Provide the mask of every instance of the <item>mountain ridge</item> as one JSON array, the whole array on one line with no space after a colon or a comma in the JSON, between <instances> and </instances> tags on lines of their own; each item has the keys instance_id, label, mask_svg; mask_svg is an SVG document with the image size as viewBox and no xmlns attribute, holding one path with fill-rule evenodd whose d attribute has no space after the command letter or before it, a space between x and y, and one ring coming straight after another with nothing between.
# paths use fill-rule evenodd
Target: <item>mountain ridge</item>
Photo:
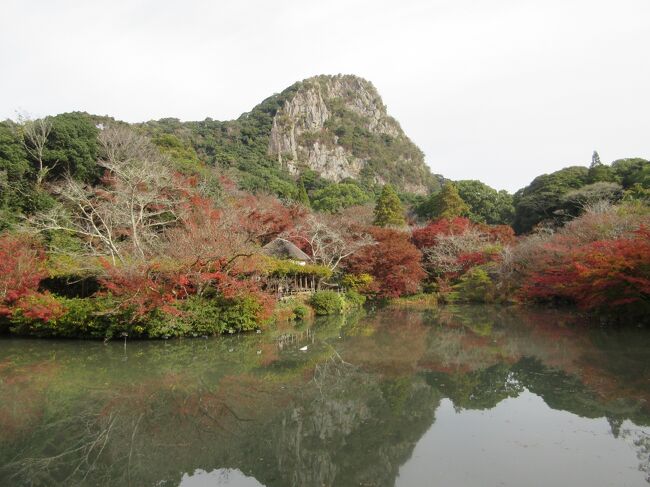
<instances>
[{"instance_id":1,"label":"mountain ridge","mask_svg":"<svg viewBox=\"0 0 650 487\"><path fill-rule=\"evenodd\" d=\"M317 171L326 179L337 182L347 178L368 180L377 184L391 183L407 192L425 194L436 185L422 152L406 135L397 121L388 115L387 109L374 85L369 81L354 75L319 75L294 84L289 89L292 93L274 115L269 144L269 153L292 174L299 174L301 166Z\"/></svg>"},{"instance_id":2,"label":"mountain ridge","mask_svg":"<svg viewBox=\"0 0 650 487\"><path fill-rule=\"evenodd\" d=\"M238 172L244 189L254 190L269 185L268 189L281 195L290 191L285 185L294 183L303 173L312 171L325 180L331 182L342 182L352 180L368 188L377 187L389 183L404 193L424 195L439 188L442 177L434 175L424 161L424 154L406 135L397 121L388 115L388 111L374 85L369 81L354 75L319 75L294 83L281 92L268 97L249 111L230 121L217 121L207 117L204 121L186 122L169 118L137 124L154 136L161 133L170 133L188 141L206 162Z\"/></svg>"}]
</instances>

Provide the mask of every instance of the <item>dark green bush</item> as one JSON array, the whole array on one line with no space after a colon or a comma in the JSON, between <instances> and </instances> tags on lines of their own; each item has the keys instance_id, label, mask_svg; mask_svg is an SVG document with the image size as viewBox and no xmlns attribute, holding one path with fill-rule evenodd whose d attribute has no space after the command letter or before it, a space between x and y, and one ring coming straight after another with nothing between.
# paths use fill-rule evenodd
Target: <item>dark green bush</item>
<instances>
[{"instance_id":1,"label":"dark green bush","mask_svg":"<svg viewBox=\"0 0 650 487\"><path fill-rule=\"evenodd\" d=\"M111 337L122 331L136 333L127 313L114 313L114 305L109 298L69 298L57 297L56 300L65 308L65 313L60 317L46 322L36 319L30 319L18 313L11 318L10 331L15 334L48 337L62 337L71 338L76 337L99 338Z\"/></svg>"},{"instance_id":2,"label":"dark green bush","mask_svg":"<svg viewBox=\"0 0 650 487\"><path fill-rule=\"evenodd\" d=\"M338 313L342 311L344 305L344 301L340 294L334 291L318 291L310 298L310 304L314 309L315 313L318 315L326 315Z\"/></svg>"},{"instance_id":3,"label":"dark green bush","mask_svg":"<svg viewBox=\"0 0 650 487\"><path fill-rule=\"evenodd\" d=\"M258 317L262 309L262 305L254 296L246 296L246 297L230 300L220 300L221 308L221 312L219 320L223 327L223 332L232 333L240 331L249 331L260 327L263 324L259 322Z\"/></svg>"},{"instance_id":4,"label":"dark green bush","mask_svg":"<svg viewBox=\"0 0 650 487\"><path fill-rule=\"evenodd\" d=\"M261 324L258 319L263 305L253 296L231 299L220 298L210 299L193 297L177 304L178 314L169 313L158 310L136 320L128 310L120 311L108 297L94 298L55 298L65 309L65 313L60 317L46 322L35 319L30 319L20 314L13 316L10 322L0 324L0 328L7 330L14 334L47 337L110 338L120 337L123 332L132 337L166 338L170 337L215 335L257 329Z\"/></svg>"},{"instance_id":5,"label":"dark green bush","mask_svg":"<svg viewBox=\"0 0 650 487\"><path fill-rule=\"evenodd\" d=\"M202 336L209 336L242 331L248 331L258 328L261 324L258 320L261 304L253 296L234 299L217 298L211 299L192 297L184 301L179 307L180 315L174 315L158 312L149 319L146 326L146 331L149 337Z\"/></svg>"},{"instance_id":6,"label":"dark green bush","mask_svg":"<svg viewBox=\"0 0 650 487\"><path fill-rule=\"evenodd\" d=\"M306 318L309 314L309 310L305 305L299 304L298 305L294 307L293 312L296 320L301 320Z\"/></svg>"}]
</instances>

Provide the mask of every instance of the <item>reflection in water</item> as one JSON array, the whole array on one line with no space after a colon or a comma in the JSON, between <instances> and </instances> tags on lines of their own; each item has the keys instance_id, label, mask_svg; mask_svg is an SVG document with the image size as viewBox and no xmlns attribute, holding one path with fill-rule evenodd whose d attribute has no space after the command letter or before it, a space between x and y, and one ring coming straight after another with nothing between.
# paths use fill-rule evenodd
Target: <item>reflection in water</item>
<instances>
[{"instance_id":1,"label":"reflection in water","mask_svg":"<svg viewBox=\"0 0 650 487\"><path fill-rule=\"evenodd\" d=\"M608 422L603 418L584 418L569 412L553 410L545 404L542 398L525 390L516 398L505 399L488 411L465 410L458 412L449 400L444 400L436 413L436 421L418 443L411 458L400 470L396 486L437 485L459 486L550 486L570 485L611 486L636 485L640 483L637 460L631 452L630 445L613 437Z\"/></svg>"},{"instance_id":2,"label":"reflection in water","mask_svg":"<svg viewBox=\"0 0 650 487\"><path fill-rule=\"evenodd\" d=\"M307 329L218 339L128 343L112 344L6 339L0 342L0 485L280 486L561 485L584 486L645 485L650 468L650 335L639 329L603 331L575 323L572 316L558 312L479 307L449 307L433 312L383 311L373 314L324 319Z\"/></svg>"},{"instance_id":3,"label":"reflection in water","mask_svg":"<svg viewBox=\"0 0 650 487\"><path fill-rule=\"evenodd\" d=\"M180 487L203 487L207 486L218 487L227 487L231 486L242 487L264 487L255 479L247 476L237 469L217 469L210 472L206 472L200 469L191 474L184 474L181 480Z\"/></svg>"}]
</instances>

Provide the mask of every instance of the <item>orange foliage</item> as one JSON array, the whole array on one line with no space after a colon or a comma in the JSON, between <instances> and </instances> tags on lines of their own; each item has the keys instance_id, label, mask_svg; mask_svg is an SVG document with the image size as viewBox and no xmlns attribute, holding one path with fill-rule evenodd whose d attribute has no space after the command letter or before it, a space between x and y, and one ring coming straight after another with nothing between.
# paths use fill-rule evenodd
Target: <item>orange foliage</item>
<instances>
[{"instance_id":1,"label":"orange foliage","mask_svg":"<svg viewBox=\"0 0 650 487\"><path fill-rule=\"evenodd\" d=\"M407 234L391 229L372 227L368 231L375 240L377 244L366 246L349 258L345 265L346 271L355 274L367 273L373 276L374 280L370 288L378 297L396 297L417 292L425 273L420 264L422 253L410 242Z\"/></svg>"},{"instance_id":2,"label":"orange foliage","mask_svg":"<svg viewBox=\"0 0 650 487\"><path fill-rule=\"evenodd\" d=\"M631 304L650 305L650 231L646 228L642 227L631 235L614 239L602 240L570 246L564 241L552 241L546 244L547 253L529 273L520 294L526 299L546 300L559 298L574 302L586 309L613 308Z\"/></svg>"}]
</instances>

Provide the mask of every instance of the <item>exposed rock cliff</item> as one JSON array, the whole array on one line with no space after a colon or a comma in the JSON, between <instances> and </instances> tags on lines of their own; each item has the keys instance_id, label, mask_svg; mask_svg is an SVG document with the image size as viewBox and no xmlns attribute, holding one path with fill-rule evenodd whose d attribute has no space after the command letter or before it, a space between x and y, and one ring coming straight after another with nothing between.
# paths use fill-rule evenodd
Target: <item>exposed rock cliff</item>
<instances>
[{"instance_id":1,"label":"exposed rock cliff","mask_svg":"<svg viewBox=\"0 0 650 487\"><path fill-rule=\"evenodd\" d=\"M396 120L389 116L380 96L370 82L352 75L320 76L301 81L278 96L283 100L273 117L268 149L270 155L276 158L281 166L296 174L305 168L312 169L325 178L334 181L340 181L347 178L362 179L381 184L390 183L405 191L423 194L437 185L437 181L425 164L423 154L404 133Z\"/></svg>"},{"instance_id":2,"label":"exposed rock cliff","mask_svg":"<svg viewBox=\"0 0 650 487\"><path fill-rule=\"evenodd\" d=\"M227 170L242 188L250 191L265 190L286 198L295 198L297 190L296 177L307 169L313 170L325 179L336 182L350 178L360 182L370 190L374 184L390 183L403 192L425 194L440 187L440 177L433 175L425 163L423 153L404 133L398 122L387 114L387 110L375 88L370 82L352 75L325 76L321 75L294 84L283 91L268 98L235 120L223 121L208 119L196 122L182 122L176 119L152 121L139 125L153 137L171 133L194 149L200 159Z\"/></svg>"}]
</instances>

